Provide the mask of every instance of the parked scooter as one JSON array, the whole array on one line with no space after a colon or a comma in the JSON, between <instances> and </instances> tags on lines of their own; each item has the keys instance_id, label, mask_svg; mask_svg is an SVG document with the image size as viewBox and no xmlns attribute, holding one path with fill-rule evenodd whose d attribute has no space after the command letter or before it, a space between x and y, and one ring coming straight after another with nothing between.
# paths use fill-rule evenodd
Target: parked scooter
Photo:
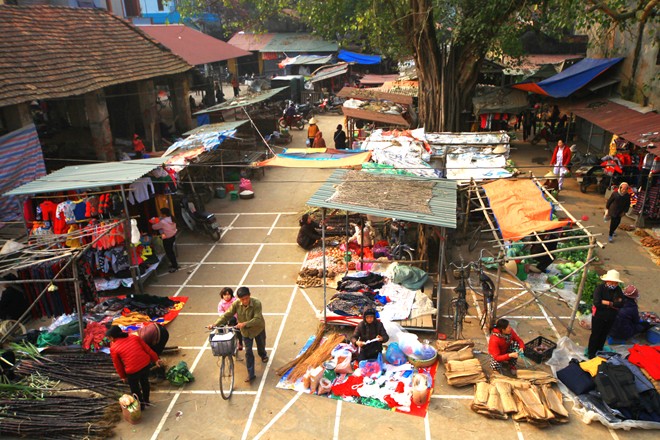
<instances>
[{"instance_id":1,"label":"parked scooter","mask_svg":"<svg viewBox=\"0 0 660 440\"><path fill-rule=\"evenodd\" d=\"M338 98L333 95L329 98L325 98L320 101L318 108L319 113L331 112L334 113L341 114L341 109L343 105L343 100Z\"/></svg>"},{"instance_id":2,"label":"parked scooter","mask_svg":"<svg viewBox=\"0 0 660 440\"><path fill-rule=\"evenodd\" d=\"M531 145L535 145L541 141L542 139L549 143L564 139L565 135L565 131L559 131L553 132L549 124L547 124L538 131L537 131L535 135L530 141Z\"/></svg>"},{"instance_id":3,"label":"parked scooter","mask_svg":"<svg viewBox=\"0 0 660 440\"><path fill-rule=\"evenodd\" d=\"M196 205L195 203L191 202L187 195L183 195L180 200L181 216L187 227L192 231L201 231L209 235L214 241L218 241L220 238L220 228L213 213L206 212L201 204Z\"/></svg>"},{"instance_id":4,"label":"parked scooter","mask_svg":"<svg viewBox=\"0 0 660 440\"><path fill-rule=\"evenodd\" d=\"M302 114L294 114L292 122L292 126L295 126L298 130L303 130L308 121ZM286 128L288 125L286 118L286 116L282 116L278 121L279 128Z\"/></svg>"},{"instance_id":5,"label":"parked scooter","mask_svg":"<svg viewBox=\"0 0 660 440\"><path fill-rule=\"evenodd\" d=\"M623 179L623 170L615 160L607 159L598 164L594 165L586 165L581 167L575 172L581 193L586 193L590 185L597 184L597 191L601 194L605 194L608 188L614 185L618 185Z\"/></svg>"}]
</instances>

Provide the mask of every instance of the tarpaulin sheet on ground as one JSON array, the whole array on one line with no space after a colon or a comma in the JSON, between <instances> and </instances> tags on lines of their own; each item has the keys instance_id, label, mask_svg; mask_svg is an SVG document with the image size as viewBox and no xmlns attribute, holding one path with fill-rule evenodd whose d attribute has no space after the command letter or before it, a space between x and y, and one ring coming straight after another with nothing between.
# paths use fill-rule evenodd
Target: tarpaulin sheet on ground
<instances>
[{"instance_id":1,"label":"tarpaulin sheet on ground","mask_svg":"<svg viewBox=\"0 0 660 440\"><path fill-rule=\"evenodd\" d=\"M357 166L369 161L371 156L371 152L330 149L288 149L282 153L264 161L258 163L258 167L267 166L274 166L296 168L337 168Z\"/></svg>"},{"instance_id":2,"label":"tarpaulin sheet on ground","mask_svg":"<svg viewBox=\"0 0 660 440\"><path fill-rule=\"evenodd\" d=\"M499 180L482 185L495 217L503 239L517 241L534 232L539 232L557 229L569 224L570 220L558 221L552 220L552 205L543 196L541 189L531 180Z\"/></svg>"},{"instance_id":3,"label":"tarpaulin sheet on ground","mask_svg":"<svg viewBox=\"0 0 660 440\"><path fill-rule=\"evenodd\" d=\"M318 396L347 402L360 404L421 417L426 417L430 400L430 394L425 403L421 405L415 404L412 400L412 383L414 373L419 372L431 378L431 392L435 384L435 377L438 366L437 362L430 367L416 368L408 363L398 366L385 363L383 373L374 379L370 378L357 380L353 376L346 374L338 374L332 385L341 385L351 383L350 387L338 386L334 389L350 389L350 395L336 395L331 392ZM290 370L281 377L276 387L311 394L311 390L305 388L302 377L292 384L287 380ZM301 350L298 356L305 352L313 342L315 337L311 336ZM346 380L351 376L352 380Z\"/></svg>"},{"instance_id":4,"label":"tarpaulin sheet on ground","mask_svg":"<svg viewBox=\"0 0 660 440\"><path fill-rule=\"evenodd\" d=\"M542 95L549 96L556 98L567 97L586 85L597 77L622 60L624 58L613 58L595 59L587 58L570 67L560 73L538 83L521 83L513 85L512 87L522 90Z\"/></svg>"}]
</instances>

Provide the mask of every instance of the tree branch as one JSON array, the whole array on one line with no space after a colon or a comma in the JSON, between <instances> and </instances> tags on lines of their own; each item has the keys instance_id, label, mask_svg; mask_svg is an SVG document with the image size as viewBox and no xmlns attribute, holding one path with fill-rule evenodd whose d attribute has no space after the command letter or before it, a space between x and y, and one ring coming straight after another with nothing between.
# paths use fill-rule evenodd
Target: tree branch
<instances>
[{"instance_id":1,"label":"tree branch","mask_svg":"<svg viewBox=\"0 0 660 440\"><path fill-rule=\"evenodd\" d=\"M639 8L630 11L623 8L615 10L608 6L604 0L586 0L592 5L587 8L587 12L591 12L600 11L608 16L617 22L622 22L635 17ZM649 7L649 14L657 4L659 0L650 0L645 7L640 10L646 11Z\"/></svg>"}]
</instances>

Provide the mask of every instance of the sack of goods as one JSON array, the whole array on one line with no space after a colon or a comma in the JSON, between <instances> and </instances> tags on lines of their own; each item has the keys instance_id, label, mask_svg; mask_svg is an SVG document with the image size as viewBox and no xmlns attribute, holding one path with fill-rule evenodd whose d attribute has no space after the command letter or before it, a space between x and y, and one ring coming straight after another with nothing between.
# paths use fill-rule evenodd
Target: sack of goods
<instances>
[{"instance_id":1,"label":"sack of goods","mask_svg":"<svg viewBox=\"0 0 660 440\"><path fill-rule=\"evenodd\" d=\"M120 397L119 402L122 409L122 413L125 420L132 424L136 424L140 422L141 416L141 406L137 396L125 394Z\"/></svg>"}]
</instances>

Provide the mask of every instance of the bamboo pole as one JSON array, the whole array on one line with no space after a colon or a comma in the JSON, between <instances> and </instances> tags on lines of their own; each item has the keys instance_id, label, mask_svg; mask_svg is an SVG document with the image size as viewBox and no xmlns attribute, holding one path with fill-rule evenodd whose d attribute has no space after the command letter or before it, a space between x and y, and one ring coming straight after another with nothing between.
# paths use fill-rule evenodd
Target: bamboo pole
<instances>
[{"instance_id":1,"label":"bamboo pole","mask_svg":"<svg viewBox=\"0 0 660 440\"><path fill-rule=\"evenodd\" d=\"M583 265L583 271L582 275L578 289L577 296L572 312L571 316L571 320L567 329L567 336L571 337L570 336L572 332L575 319L582 296L588 272L588 264ZM592 246L589 250L587 257L587 262L593 257L593 251L594 247ZM595 239L592 237L590 240L592 243Z\"/></svg>"},{"instance_id":2,"label":"bamboo pole","mask_svg":"<svg viewBox=\"0 0 660 440\"><path fill-rule=\"evenodd\" d=\"M445 264L446 238L446 231L445 227L441 227L441 234L439 242L439 248L438 271L438 283L436 293L436 332L439 332L440 328L440 319L441 301L442 279Z\"/></svg>"}]
</instances>

